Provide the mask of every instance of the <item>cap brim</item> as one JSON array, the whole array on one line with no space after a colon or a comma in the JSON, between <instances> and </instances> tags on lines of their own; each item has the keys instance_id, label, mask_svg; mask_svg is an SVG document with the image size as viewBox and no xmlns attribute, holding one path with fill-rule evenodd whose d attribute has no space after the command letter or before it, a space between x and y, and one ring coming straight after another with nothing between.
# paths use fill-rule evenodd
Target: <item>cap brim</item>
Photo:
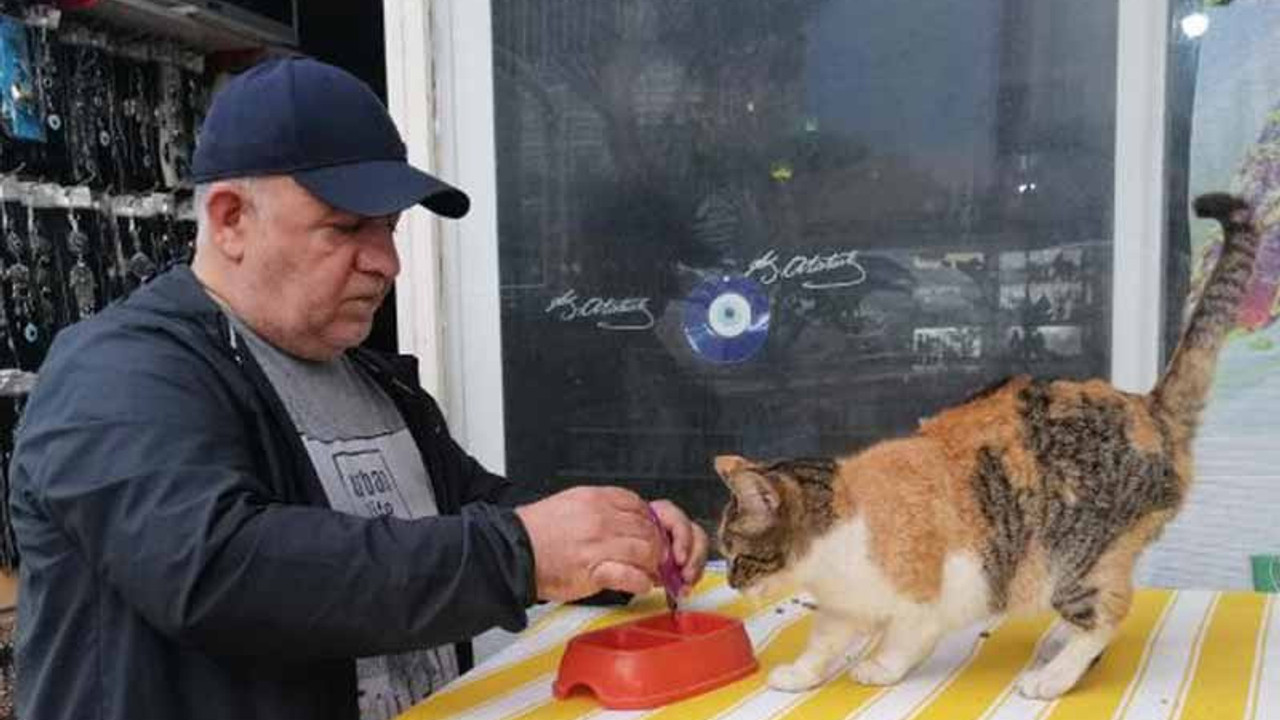
<instances>
[{"instance_id":1,"label":"cap brim","mask_svg":"<svg viewBox=\"0 0 1280 720\"><path fill-rule=\"evenodd\" d=\"M402 161L386 160L354 163L293 172L291 176L301 185L326 203L340 210L363 216L376 217L397 213L417 204L445 217L460 218L468 212L470 203L467 195L460 190Z\"/></svg>"}]
</instances>

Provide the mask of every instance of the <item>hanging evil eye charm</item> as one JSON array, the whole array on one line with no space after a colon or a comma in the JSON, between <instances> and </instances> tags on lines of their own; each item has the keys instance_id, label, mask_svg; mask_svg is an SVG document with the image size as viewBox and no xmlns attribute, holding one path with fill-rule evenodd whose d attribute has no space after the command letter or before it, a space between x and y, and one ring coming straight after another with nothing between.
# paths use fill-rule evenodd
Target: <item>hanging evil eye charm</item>
<instances>
[{"instance_id":1,"label":"hanging evil eye charm","mask_svg":"<svg viewBox=\"0 0 1280 720\"><path fill-rule=\"evenodd\" d=\"M154 275L156 271L156 266L149 256L139 250L132 255L128 261L128 269L137 279L144 282Z\"/></svg>"},{"instance_id":2,"label":"hanging evil eye charm","mask_svg":"<svg viewBox=\"0 0 1280 720\"><path fill-rule=\"evenodd\" d=\"M6 243L9 251L15 258L19 258L23 255L25 248L25 244L22 238L16 231L10 230L6 236Z\"/></svg>"},{"instance_id":3,"label":"hanging evil eye charm","mask_svg":"<svg viewBox=\"0 0 1280 720\"><path fill-rule=\"evenodd\" d=\"M35 324L31 322L28 322L24 329L24 338L29 343L35 343L39 338L39 331Z\"/></svg>"},{"instance_id":4,"label":"hanging evil eye charm","mask_svg":"<svg viewBox=\"0 0 1280 720\"><path fill-rule=\"evenodd\" d=\"M89 267L81 260L72 267L70 273L70 281L77 305L80 319L84 319L94 312L96 288L96 282Z\"/></svg>"},{"instance_id":5,"label":"hanging evil eye charm","mask_svg":"<svg viewBox=\"0 0 1280 720\"><path fill-rule=\"evenodd\" d=\"M84 232L77 229L68 234L67 241L69 246L73 253L81 256L88 252L88 237Z\"/></svg>"}]
</instances>

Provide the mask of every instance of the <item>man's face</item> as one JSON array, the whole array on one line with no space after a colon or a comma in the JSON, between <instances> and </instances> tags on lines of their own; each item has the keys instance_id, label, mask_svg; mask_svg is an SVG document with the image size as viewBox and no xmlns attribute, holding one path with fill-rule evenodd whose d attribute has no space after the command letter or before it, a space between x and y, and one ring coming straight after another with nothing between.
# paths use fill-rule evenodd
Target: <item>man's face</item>
<instances>
[{"instance_id":1,"label":"man's face","mask_svg":"<svg viewBox=\"0 0 1280 720\"><path fill-rule=\"evenodd\" d=\"M329 207L287 176L256 180L248 212L243 262L239 266L251 311L245 319L271 342L298 356L318 360L329 359L362 342L370 332L375 313L389 291L400 267L393 234L399 215L375 218L354 215Z\"/></svg>"}]
</instances>

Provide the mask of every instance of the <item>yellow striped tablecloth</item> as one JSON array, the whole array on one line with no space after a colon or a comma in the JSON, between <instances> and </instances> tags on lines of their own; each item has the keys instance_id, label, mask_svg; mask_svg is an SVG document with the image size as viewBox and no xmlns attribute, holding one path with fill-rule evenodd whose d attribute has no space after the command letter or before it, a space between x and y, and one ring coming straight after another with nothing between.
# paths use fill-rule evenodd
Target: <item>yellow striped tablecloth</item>
<instances>
[{"instance_id":1,"label":"yellow striped tablecloth","mask_svg":"<svg viewBox=\"0 0 1280 720\"><path fill-rule=\"evenodd\" d=\"M811 623L810 612L794 597L771 603L752 603L727 587L722 574L708 574L683 607L722 613L743 619L762 667L757 673L723 688L663 708L641 711L607 711L585 694L555 701L550 690L567 640L579 633L666 610L660 593L639 599L626 608L561 607L547 614L511 644L435 695L403 714L399 720L458 718L469 720L775 720L853 719L862 720L1233 720L1280 720L1280 612L1275 595L1230 592L1142 590L1117 639L1074 691L1054 702L1026 700L1015 691L1014 682L1036 652L1049 652L1065 638L1065 628L1050 615L1012 620L957 631L943 640L931 658L899 684L888 688L859 686L844 673L820 688L800 695L773 691L763 681L771 667L794 660L804 646Z\"/></svg>"}]
</instances>

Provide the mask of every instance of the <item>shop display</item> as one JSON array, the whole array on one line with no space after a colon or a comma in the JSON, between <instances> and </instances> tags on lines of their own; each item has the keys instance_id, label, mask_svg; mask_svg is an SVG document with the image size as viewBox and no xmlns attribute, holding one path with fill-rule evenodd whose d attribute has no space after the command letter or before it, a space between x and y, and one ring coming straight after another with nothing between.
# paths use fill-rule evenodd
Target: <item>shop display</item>
<instances>
[{"instance_id":1,"label":"shop display","mask_svg":"<svg viewBox=\"0 0 1280 720\"><path fill-rule=\"evenodd\" d=\"M0 372L14 378L36 372L57 332L120 299L171 264L190 259L196 229L186 180L194 139L211 88L200 53L165 40L145 38L123 29L91 25L44 5L9 2L0 11L0 115ZM0 451L6 473L13 434L27 383L13 383L0 401ZM12 571L18 563L5 502L0 510L0 569ZM7 498L7 478L0 478Z\"/></svg>"}]
</instances>

